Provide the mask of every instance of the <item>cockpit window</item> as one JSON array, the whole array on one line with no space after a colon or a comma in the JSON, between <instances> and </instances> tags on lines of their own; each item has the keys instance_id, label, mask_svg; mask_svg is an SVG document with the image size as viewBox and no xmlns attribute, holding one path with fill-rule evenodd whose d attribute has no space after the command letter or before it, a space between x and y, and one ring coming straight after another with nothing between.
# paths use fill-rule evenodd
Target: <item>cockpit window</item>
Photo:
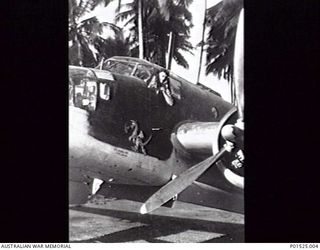
<instances>
[{"instance_id":1,"label":"cockpit window","mask_svg":"<svg viewBox=\"0 0 320 250\"><path fill-rule=\"evenodd\" d=\"M142 80L147 83L151 78L152 76L153 69L150 67L140 64L137 67L135 73L134 71L134 76Z\"/></svg>"},{"instance_id":2,"label":"cockpit window","mask_svg":"<svg viewBox=\"0 0 320 250\"><path fill-rule=\"evenodd\" d=\"M97 83L96 79L88 76L88 75L95 74L90 71L85 71L81 72L77 70L72 70L72 68L69 72L69 105L92 111L96 109L97 97Z\"/></svg>"},{"instance_id":3,"label":"cockpit window","mask_svg":"<svg viewBox=\"0 0 320 250\"><path fill-rule=\"evenodd\" d=\"M116 73L129 76L132 75L133 72L135 68L135 64L133 63L124 62L111 60L107 60L104 64L102 69L107 70L113 73Z\"/></svg>"}]
</instances>

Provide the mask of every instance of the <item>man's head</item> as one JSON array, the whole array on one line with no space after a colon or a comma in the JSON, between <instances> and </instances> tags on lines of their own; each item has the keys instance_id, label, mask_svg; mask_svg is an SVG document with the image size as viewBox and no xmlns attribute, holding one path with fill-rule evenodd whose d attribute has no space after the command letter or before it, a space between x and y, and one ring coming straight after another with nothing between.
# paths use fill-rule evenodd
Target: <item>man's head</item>
<instances>
[{"instance_id":1,"label":"man's head","mask_svg":"<svg viewBox=\"0 0 320 250\"><path fill-rule=\"evenodd\" d=\"M161 83L166 79L168 75L165 71L161 71L159 74L159 79Z\"/></svg>"}]
</instances>

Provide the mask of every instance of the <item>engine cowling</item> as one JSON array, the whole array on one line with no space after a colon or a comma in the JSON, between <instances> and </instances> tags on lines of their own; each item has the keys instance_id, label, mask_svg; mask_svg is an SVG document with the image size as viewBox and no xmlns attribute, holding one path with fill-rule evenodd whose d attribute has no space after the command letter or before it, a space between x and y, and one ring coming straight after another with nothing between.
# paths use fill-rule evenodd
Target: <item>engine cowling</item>
<instances>
[{"instance_id":1,"label":"engine cowling","mask_svg":"<svg viewBox=\"0 0 320 250\"><path fill-rule=\"evenodd\" d=\"M244 159L243 136L244 129L239 122L238 112L236 106L228 112L226 114L220 122L190 122L180 125L175 134L181 148L182 146L184 152L187 152L191 155L200 159L204 159L219 152L219 151L225 144L232 143L233 147L230 153L226 154L216 163L219 169L230 183L243 190L244 184Z\"/></svg>"},{"instance_id":2,"label":"engine cowling","mask_svg":"<svg viewBox=\"0 0 320 250\"><path fill-rule=\"evenodd\" d=\"M221 121L218 128L216 132L217 136L214 139L212 146L212 153L217 154L222 147L227 143L232 143L234 147L232 151L228 154L223 157L220 161L216 163L219 169L230 183L239 188L242 189L244 188L244 160L243 133L244 129L242 126L243 122L239 121L238 112L236 108L234 108L227 113ZM233 131L228 131L228 134L234 135L234 141L229 140L231 136L226 136L227 133L225 132L226 128L229 130L233 128Z\"/></svg>"}]
</instances>

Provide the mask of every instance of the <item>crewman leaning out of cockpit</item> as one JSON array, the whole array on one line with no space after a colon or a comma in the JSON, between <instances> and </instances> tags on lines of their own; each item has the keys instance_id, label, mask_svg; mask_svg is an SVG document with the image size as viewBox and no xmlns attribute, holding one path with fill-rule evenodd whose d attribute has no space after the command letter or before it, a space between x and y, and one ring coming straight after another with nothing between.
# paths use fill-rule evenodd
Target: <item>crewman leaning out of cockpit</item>
<instances>
[{"instance_id":1,"label":"crewman leaning out of cockpit","mask_svg":"<svg viewBox=\"0 0 320 250\"><path fill-rule=\"evenodd\" d=\"M154 76L151 80L148 86L148 88L156 88L156 93L158 94L160 90L166 102L169 106L173 106L174 102L173 98L171 93L169 76L168 72L167 72L163 70L156 74Z\"/></svg>"}]
</instances>

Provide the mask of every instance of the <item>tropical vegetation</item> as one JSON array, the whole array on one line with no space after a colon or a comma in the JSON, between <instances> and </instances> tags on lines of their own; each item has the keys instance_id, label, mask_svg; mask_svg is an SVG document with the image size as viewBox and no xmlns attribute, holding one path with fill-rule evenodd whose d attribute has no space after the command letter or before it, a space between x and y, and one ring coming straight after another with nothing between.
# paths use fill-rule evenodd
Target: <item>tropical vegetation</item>
<instances>
[{"instance_id":1,"label":"tropical vegetation","mask_svg":"<svg viewBox=\"0 0 320 250\"><path fill-rule=\"evenodd\" d=\"M222 77L230 82L233 82L233 60L235 40L236 29L240 12L243 7L243 0L224 0L211 8L207 10L207 24L209 27L209 33L205 43L207 48L206 51L207 52L206 59L207 59L206 74L212 73L218 76L219 80Z\"/></svg>"},{"instance_id":2,"label":"tropical vegetation","mask_svg":"<svg viewBox=\"0 0 320 250\"><path fill-rule=\"evenodd\" d=\"M97 66L102 58L107 58L116 55L128 55L129 50L127 41L124 38L122 29L114 24L105 22L100 22L97 17L88 15L98 6L102 4L106 7L113 0L69 0L69 64L74 65L93 67Z\"/></svg>"},{"instance_id":3,"label":"tropical vegetation","mask_svg":"<svg viewBox=\"0 0 320 250\"><path fill-rule=\"evenodd\" d=\"M190 37L190 28L193 26L192 21L192 15L188 9L193 0L168 0L164 1L152 0L134 0L130 3L122 5L120 10L116 18L117 22L124 21L124 26L128 27L130 32L129 40L130 46L130 55L134 57L138 57L139 50L138 9L139 1L141 1L142 7L143 44L144 48L144 53L143 57L148 60L161 66L166 67L166 53L169 47L170 32L172 37L172 51L170 51L173 59L180 65L186 68L190 67L181 52L183 51L192 53L193 46L188 40Z\"/></svg>"}]
</instances>

